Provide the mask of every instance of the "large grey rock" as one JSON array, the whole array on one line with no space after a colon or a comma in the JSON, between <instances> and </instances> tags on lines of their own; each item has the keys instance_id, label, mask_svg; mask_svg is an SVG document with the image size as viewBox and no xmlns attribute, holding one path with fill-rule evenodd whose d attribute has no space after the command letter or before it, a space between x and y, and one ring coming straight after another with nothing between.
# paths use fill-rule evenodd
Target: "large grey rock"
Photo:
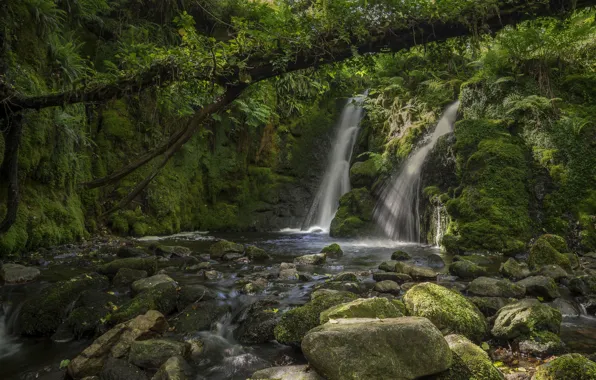
<instances>
[{"instance_id":1,"label":"large grey rock","mask_svg":"<svg viewBox=\"0 0 596 380\"><path fill-rule=\"evenodd\" d=\"M445 337L445 338L450 348L464 363L475 379L490 380L501 380L504 378L502 374L497 368L493 366L492 362L488 354L481 348L473 343L465 337L461 335L452 334Z\"/></svg>"},{"instance_id":2,"label":"large grey rock","mask_svg":"<svg viewBox=\"0 0 596 380\"><path fill-rule=\"evenodd\" d=\"M377 282L374 286L374 290L380 293L387 293L397 295L399 295L400 291L400 287L398 283L394 281L390 280L385 280L383 281Z\"/></svg>"},{"instance_id":3,"label":"large grey rock","mask_svg":"<svg viewBox=\"0 0 596 380\"><path fill-rule=\"evenodd\" d=\"M192 369L182 356L175 356L168 359L160 368L151 380L190 380L192 377Z\"/></svg>"},{"instance_id":4,"label":"large grey rock","mask_svg":"<svg viewBox=\"0 0 596 380\"><path fill-rule=\"evenodd\" d=\"M571 354L566 354L539 366L536 371L531 380L592 380L596 379L596 363L592 361L580 354L573 353Z\"/></svg>"},{"instance_id":5,"label":"large grey rock","mask_svg":"<svg viewBox=\"0 0 596 380\"><path fill-rule=\"evenodd\" d=\"M129 355L129 361L136 366L147 369L158 369L170 358L174 356L188 357L190 353L190 344L185 342L181 342L165 339L150 339L148 340L136 341L132 343Z\"/></svg>"},{"instance_id":6,"label":"large grey rock","mask_svg":"<svg viewBox=\"0 0 596 380\"><path fill-rule=\"evenodd\" d=\"M558 282L565 279L569 277L569 275L564 269L557 265L544 265L534 274L549 277Z\"/></svg>"},{"instance_id":7,"label":"large grey rock","mask_svg":"<svg viewBox=\"0 0 596 380\"><path fill-rule=\"evenodd\" d=\"M549 301L559 297L560 296L559 291L557 285L553 279L549 277L541 276L530 276L516 283L526 288L526 294L532 296L541 297Z\"/></svg>"},{"instance_id":8,"label":"large grey rock","mask_svg":"<svg viewBox=\"0 0 596 380\"><path fill-rule=\"evenodd\" d=\"M37 279L40 275L40 271L36 268L23 266L23 265L7 263L3 265L0 269L0 282L2 281L6 284L14 284L25 283L33 281Z\"/></svg>"},{"instance_id":9,"label":"large grey rock","mask_svg":"<svg viewBox=\"0 0 596 380\"><path fill-rule=\"evenodd\" d=\"M311 368L307 365L291 365L293 366L274 367L256 371L251 377L251 379L264 379L287 380L326 380L321 377Z\"/></svg>"},{"instance_id":10,"label":"large grey rock","mask_svg":"<svg viewBox=\"0 0 596 380\"><path fill-rule=\"evenodd\" d=\"M478 296L489 297L519 298L522 298L525 294L525 287L519 284L514 283L506 279L500 279L485 277L479 277L471 282L468 286L467 290L470 294Z\"/></svg>"},{"instance_id":11,"label":"large grey rock","mask_svg":"<svg viewBox=\"0 0 596 380\"><path fill-rule=\"evenodd\" d=\"M484 268L470 261L464 260L453 262L449 267L449 272L454 275L465 280L469 280L484 276L487 274L487 270Z\"/></svg>"},{"instance_id":12,"label":"large grey rock","mask_svg":"<svg viewBox=\"0 0 596 380\"><path fill-rule=\"evenodd\" d=\"M169 283L161 283L138 294L131 300L122 305L118 310L112 313L111 317L111 321L115 323L123 322L145 313L150 310L156 310L166 315L170 314L176 309L177 293L175 286Z\"/></svg>"},{"instance_id":13,"label":"large grey rock","mask_svg":"<svg viewBox=\"0 0 596 380\"><path fill-rule=\"evenodd\" d=\"M402 302L397 300L391 301L385 298L374 297L372 298L360 298L350 302L334 306L324 311L320 315L320 320L321 324L328 322L331 319L354 318L395 318L405 316L405 306Z\"/></svg>"},{"instance_id":14,"label":"large grey rock","mask_svg":"<svg viewBox=\"0 0 596 380\"><path fill-rule=\"evenodd\" d=\"M281 303L274 299L262 299L250 305L242 310L235 322L238 326L234 332L234 336L241 344L260 344L268 342L275 339L274 333L274 329L281 317L281 313L278 312Z\"/></svg>"},{"instance_id":15,"label":"large grey rock","mask_svg":"<svg viewBox=\"0 0 596 380\"><path fill-rule=\"evenodd\" d=\"M99 376L99 380L147 380L147 375L141 369L129 363L125 360L113 358L108 358Z\"/></svg>"},{"instance_id":16,"label":"large grey rock","mask_svg":"<svg viewBox=\"0 0 596 380\"><path fill-rule=\"evenodd\" d=\"M438 329L427 318L409 317L382 320L374 319L341 319L333 323L327 323L308 332L302 341L302 350L311 365L321 375L330 380L368 379L385 380L409 380L444 371L452 365L452 354L447 343Z\"/></svg>"},{"instance_id":17,"label":"large grey rock","mask_svg":"<svg viewBox=\"0 0 596 380\"><path fill-rule=\"evenodd\" d=\"M130 285L136 281L147 277L148 275L147 271L127 268L120 268L114 277L113 281L113 285L117 287L125 287Z\"/></svg>"},{"instance_id":18,"label":"large grey rock","mask_svg":"<svg viewBox=\"0 0 596 380\"><path fill-rule=\"evenodd\" d=\"M499 271L504 276L514 281L517 281L525 278L530 275L530 271L528 265L525 263L521 263L516 260L510 257L505 263L501 264Z\"/></svg>"},{"instance_id":19,"label":"large grey rock","mask_svg":"<svg viewBox=\"0 0 596 380\"><path fill-rule=\"evenodd\" d=\"M319 254L315 254L300 256L294 259L294 263L298 265L320 265L325 263L326 259L326 254L321 253Z\"/></svg>"},{"instance_id":20,"label":"large grey rock","mask_svg":"<svg viewBox=\"0 0 596 380\"><path fill-rule=\"evenodd\" d=\"M229 306L222 304L215 300L212 300L189 305L173 318L171 322L174 326L176 332L187 334L210 329L212 324L229 311Z\"/></svg>"},{"instance_id":21,"label":"large grey rock","mask_svg":"<svg viewBox=\"0 0 596 380\"><path fill-rule=\"evenodd\" d=\"M525 299L506 306L498 312L491 332L494 337L505 340L522 339L526 339L539 332L544 331L548 331L559 334L562 318L561 313L557 310L534 299Z\"/></svg>"},{"instance_id":22,"label":"large grey rock","mask_svg":"<svg viewBox=\"0 0 596 380\"><path fill-rule=\"evenodd\" d=\"M438 273L429 268L412 265L402 262L397 262L395 266L395 272L400 273L404 273L408 275L417 280L425 280L436 279Z\"/></svg>"},{"instance_id":23,"label":"large grey rock","mask_svg":"<svg viewBox=\"0 0 596 380\"><path fill-rule=\"evenodd\" d=\"M225 254L230 253L235 253L242 254L244 251L244 245L224 240L221 240L211 245L209 250L211 259L218 260L222 259Z\"/></svg>"},{"instance_id":24,"label":"large grey rock","mask_svg":"<svg viewBox=\"0 0 596 380\"><path fill-rule=\"evenodd\" d=\"M267 253L266 251L262 249L252 245L247 245L246 248L246 255L250 260L260 262L268 260L271 258Z\"/></svg>"},{"instance_id":25,"label":"large grey rock","mask_svg":"<svg viewBox=\"0 0 596 380\"><path fill-rule=\"evenodd\" d=\"M393 281L399 284L403 284L403 283L412 281L412 277L408 275L403 273L385 272L376 272L374 273L373 274L373 279L378 282L384 281L387 280Z\"/></svg>"},{"instance_id":26,"label":"large grey rock","mask_svg":"<svg viewBox=\"0 0 596 380\"><path fill-rule=\"evenodd\" d=\"M151 289L161 284L169 284L174 287L177 285L176 281L172 279L172 278L165 274L160 274L149 277L140 279L134 282L131 287L134 294L138 294L146 290Z\"/></svg>"}]
</instances>

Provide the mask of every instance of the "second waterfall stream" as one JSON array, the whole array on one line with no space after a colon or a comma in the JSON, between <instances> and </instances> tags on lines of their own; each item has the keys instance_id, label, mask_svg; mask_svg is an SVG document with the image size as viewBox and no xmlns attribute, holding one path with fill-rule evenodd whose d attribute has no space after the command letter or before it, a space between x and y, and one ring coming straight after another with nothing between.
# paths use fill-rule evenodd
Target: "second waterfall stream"
<instances>
[{"instance_id":1,"label":"second waterfall stream","mask_svg":"<svg viewBox=\"0 0 596 380\"><path fill-rule=\"evenodd\" d=\"M324 175L308 214L303 224L303 229L313 230L317 229L328 231L339 204L339 198L350 190L350 182L349 173L351 156L358 133L358 129L363 113L362 105L366 95L361 95L348 100L342 112L336 129L336 133Z\"/></svg>"},{"instance_id":2,"label":"second waterfall stream","mask_svg":"<svg viewBox=\"0 0 596 380\"><path fill-rule=\"evenodd\" d=\"M440 137L452 131L460 102L455 102L446 108L433 133L427 139L403 164L400 171L389 179L382 188L374 212L374 219L385 235L392 240L408 242L420 242L420 222L419 201L421 172L424 161L433 148Z\"/></svg>"}]
</instances>

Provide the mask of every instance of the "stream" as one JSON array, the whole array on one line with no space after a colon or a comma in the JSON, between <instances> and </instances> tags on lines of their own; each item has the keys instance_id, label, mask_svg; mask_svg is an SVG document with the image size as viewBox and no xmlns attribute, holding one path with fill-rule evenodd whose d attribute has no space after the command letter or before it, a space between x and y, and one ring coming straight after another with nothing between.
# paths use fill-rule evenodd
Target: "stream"
<instances>
[{"instance_id":1,"label":"stream","mask_svg":"<svg viewBox=\"0 0 596 380\"><path fill-rule=\"evenodd\" d=\"M302 232L298 230L286 230L276 233L225 233L211 234L197 233L181 234L165 238L144 238L140 240L147 243L158 240L160 244L185 246L200 254L207 254L210 245L218 238L245 244L253 244L264 249L273 257L263 265L250 264L239 262L225 262L214 264L212 268L224 274L222 278L214 281L208 281L198 274L185 272L166 260L159 265L180 285L203 284L216 291L220 302L229 306L231 311L223 316L209 331L196 332L196 336L204 343L204 351L199 360L193 363L198 379L247 379L255 370L273 366L304 363L305 359L298 349L272 342L260 345L244 346L234 340L233 331L237 327L234 321L247 305L262 297L273 297L280 302L279 313L291 307L305 303L315 286L323 283L332 275L347 271L359 273L362 284L370 288L374 282L367 271L375 270L381 262L389 260L392 252L400 248L412 256L411 262L431 267L440 273L438 282L457 284L447 271L451 258L441 254L438 247L403 243L387 240L344 240L331 238L325 233ZM0 379L60 379L63 373L56 369L62 359L71 359L90 344L91 340L81 340L64 343L56 343L47 338L26 338L12 335L12 325L21 303L27 294L38 291L48 277L44 273L53 269L42 269L41 280L30 284L0 287ZM254 296L243 294L236 281L252 273L272 271L272 265L291 261L297 256L320 252L322 248L334 242L339 243L344 252L343 256L319 266L301 268L301 272L310 275L298 281L283 281L271 279L265 291ZM584 316L565 316L561 337L573 352L593 353L596 349L596 319ZM492 256L488 267L496 270L502 261L502 257ZM436 255L440 255L446 264L441 266Z\"/></svg>"}]
</instances>

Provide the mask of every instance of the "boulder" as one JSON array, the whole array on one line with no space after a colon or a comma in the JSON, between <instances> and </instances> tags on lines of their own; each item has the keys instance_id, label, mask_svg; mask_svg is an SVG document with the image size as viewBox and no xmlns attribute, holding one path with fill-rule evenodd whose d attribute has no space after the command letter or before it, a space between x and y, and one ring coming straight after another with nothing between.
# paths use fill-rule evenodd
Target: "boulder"
<instances>
[{"instance_id":1,"label":"boulder","mask_svg":"<svg viewBox=\"0 0 596 380\"><path fill-rule=\"evenodd\" d=\"M294 263L298 265L320 265L325 263L326 261L326 254L313 254L309 255L305 255L297 257L294 259Z\"/></svg>"},{"instance_id":2,"label":"boulder","mask_svg":"<svg viewBox=\"0 0 596 380\"><path fill-rule=\"evenodd\" d=\"M62 281L54 283L46 287L38 294L26 299L22 306L21 311L18 315L17 326L23 335L37 336L46 336L54 333L66 317L69 309L72 305L79 297L84 290L101 290L106 289L109 285L109 281L107 277L93 273L78 276L66 281Z\"/></svg>"},{"instance_id":3,"label":"boulder","mask_svg":"<svg viewBox=\"0 0 596 380\"><path fill-rule=\"evenodd\" d=\"M408 275L403 273L387 272L377 272L373 273L373 280L380 282L386 280L390 280L395 282L399 284L403 284L403 283L412 281L412 277Z\"/></svg>"},{"instance_id":4,"label":"boulder","mask_svg":"<svg viewBox=\"0 0 596 380\"><path fill-rule=\"evenodd\" d=\"M544 265L551 265L553 264L558 265L565 269L570 270L571 268L571 263L570 258L563 253L569 252L564 239L555 235L543 235L537 239L530 249L530 254L527 262L532 269L537 269Z\"/></svg>"},{"instance_id":5,"label":"boulder","mask_svg":"<svg viewBox=\"0 0 596 380\"><path fill-rule=\"evenodd\" d=\"M571 278L568 285L569 289L573 294L585 296L592 295L596 294L596 276L592 275L584 275Z\"/></svg>"},{"instance_id":6,"label":"boulder","mask_svg":"<svg viewBox=\"0 0 596 380\"><path fill-rule=\"evenodd\" d=\"M427 318L445 334L455 333L463 335L474 341L480 341L485 337L488 331L488 326L485 318L475 305L461 295L444 287L431 283L421 283L408 290L404 297L404 301L409 315L412 315Z\"/></svg>"},{"instance_id":7,"label":"boulder","mask_svg":"<svg viewBox=\"0 0 596 380\"><path fill-rule=\"evenodd\" d=\"M220 279L223 278L223 273L219 272L215 270L205 270L198 273L200 275L206 280L211 281L215 281Z\"/></svg>"},{"instance_id":8,"label":"boulder","mask_svg":"<svg viewBox=\"0 0 596 380\"><path fill-rule=\"evenodd\" d=\"M170 314L176 309L177 297L177 293L176 288L169 283L163 283L142 292L129 301L124 304L116 311L112 315L110 322L117 323L123 322L145 313L150 310L156 310L166 315Z\"/></svg>"},{"instance_id":9,"label":"boulder","mask_svg":"<svg viewBox=\"0 0 596 380\"><path fill-rule=\"evenodd\" d=\"M164 284L168 284L171 286L176 287L177 285L176 281L172 279L172 278L165 274L160 274L149 277L140 279L134 282L131 287L134 294L138 294L146 290L152 289L159 285Z\"/></svg>"},{"instance_id":10,"label":"boulder","mask_svg":"<svg viewBox=\"0 0 596 380\"><path fill-rule=\"evenodd\" d=\"M431 269L414 265L407 264L402 262L397 262L395 266L395 272L399 273L403 273L408 275L417 280L421 280L436 279L437 273Z\"/></svg>"},{"instance_id":11,"label":"boulder","mask_svg":"<svg viewBox=\"0 0 596 380\"><path fill-rule=\"evenodd\" d=\"M526 294L532 296L541 297L549 301L559 297L560 296L559 291L557 285L553 279L549 277L541 276L530 276L516 283L526 288Z\"/></svg>"},{"instance_id":12,"label":"boulder","mask_svg":"<svg viewBox=\"0 0 596 380\"><path fill-rule=\"evenodd\" d=\"M147 277L148 275L147 271L127 268L120 268L114 277L113 281L113 285L117 287L126 287L130 285L136 281Z\"/></svg>"},{"instance_id":13,"label":"boulder","mask_svg":"<svg viewBox=\"0 0 596 380\"><path fill-rule=\"evenodd\" d=\"M129 246L123 246L118 248L116 252L116 256L120 258L125 258L144 257L149 256L147 252L144 250L140 248Z\"/></svg>"},{"instance_id":14,"label":"boulder","mask_svg":"<svg viewBox=\"0 0 596 380\"><path fill-rule=\"evenodd\" d=\"M334 306L324 311L320 315L320 323L323 324L327 322L331 319L354 318L395 318L405 316L405 307L403 303L397 300L391 301L385 298L372 297L374 298L360 298L350 302Z\"/></svg>"},{"instance_id":15,"label":"boulder","mask_svg":"<svg viewBox=\"0 0 596 380\"><path fill-rule=\"evenodd\" d=\"M534 299L525 299L520 301L510 304L502 308L497 314L492 331L492 335L498 339L507 340L524 340L529 338L539 332L544 331L548 331L559 334L562 318L561 313L557 310Z\"/></svg>"},{"instance_id":16,"label":"boulder","mask_svg":"<svg viewBox=\"0 0 596 380\"><path fill-rule=\"evenodd\" d=\"M490 297L518 298L522 298L525 294L526 290L523 286L518 283L514 283L506 279L498 279L486 277L479 277L471 282L468 286L467 292L473 295L479 296Z\"/></svg>"},{"instance_id":17,"label":"boulder","mask_svg":"<svg viewBox=\"0 0 596 380\"><path fill-rule=\"evenodd\" d=\"M357 282L333 281L327 281L315 286L315 289L326 289L338 291L346 291L351 292L355 294L359 294L363 293L366 289L366 287Z\"/></svg>"},{"instance_id":18,"label":"boulder","mask_svg":"<svg viewBox=\"0 0 596 380\"><path fill-rule=\"evenodd\" d=\"M516 260L510 257L505 263L501 264L499 271L503 276L509 278L510 280L517 281L527 277L530 275L530 271L526 263L521 263Z\"/></svg>"},{"instance_id":19,"label":"boulder","mask_svg":"<svg viewBox=\"0 0 596 380\"><path fill-rule=\"evenodd\" d=\"M192 369L182 356L173 356L166 361L160 368L157 372L150 380L192 380Z\"/></svg>"},{"instance_id":20,"label":"boulder","mask_svg":"<svg viewBox=\"0 0 596 380\"><path fill-rule=\"evenodd\" d=\"M449 267L449 272L453 275L465 280L471 280L483 276L487 275L487 270L484 268L470 261L464 260L452 262Z\"/></svg>"},{"instance_id":21,"label":"boulder","mask_svg":"<svg viewBox=\"0 0 596 380\"><path fill-rule=\"evenodd\" d=\"M134 341L148 339L161 335L169 327L164 315L154 310L150 310L144 315L139 316L128 322L117 325L98 338L79 355L70 361L67 370L69 376L74 379L80 379L89 376L97 375L104 366L108 358L123 358L127 356L131 346Z\"/></svg>"},{"instance_id":22,"label":"boulder","mask_svg":"<svg viewBox=\"0 0 596 380\"><path fill-rule=\"evenodd\" d=\"M184 309L175 317L171 321L176 332L184 334L194 333L200 331L209 330L213 323L217 322L221 317L230 311L229 306L215 300L191 304Z\"/></svg>"},{"instance_id":23,"label":"boulder","mask_svg":"<svg viewBox=\"0 0 596 380\"><path fill-rule=\"evenodd\" d=\"M370 158L365 161L358 161L354 163L350 169L349 173L350 179L350 183L355 187L363 187L372 188L373 185L378 178L381 167L380 161L374 158Z\"/></svg>"},{"instance_id":24,"label":"boulder","mask_svg":"<svg viewBox=\"0 0 596 380\"><path fill-rule=\"evenodd\" d=\"M366 237L373 231L374 227L372 219L375 202L369 191L365 188L357 188L350 191L341 197L339 203L339 207L331 224L330 229L330 236L335 237Z\"/></svg>"},{"instance_id":25,"label":"boulder","mask_svg":"<svg viewBox=\"0 0 596 380\"><path fill-rule=\"evenodd\" d=\"M144 371L137 367L129 363L125 360L113 358L108 358L99 375L99 380L148 380L147 376Z\"/></svg>"},{"instance_id":26,"label":"boulder","mask_svg":"<svg viewBox=\"0 0 596 380\"><path fill-rule=\"evenodd\" d=\"M540 357L545 358L549 356L563 352L564 348L564 345L558 335L549 331L541 331L539 332L535 332L529 339L519 342L519 351L524 354L534 357Z\"/></svg>"},{"instance_id":27,"label":"boulder","mask_svg":"<svg viewBox=\"0 0 596 380\"><path fill-rule=\"evenodd\" d=\"M152 275L156 273L157 269L157 261L155 257L144 258L134 257L129 258L117 259L110 262L104 264L98 267L98 272L106 275L110 277L114 277L118 272L122 268L141 270L146 271L148 275Z\"/></svg>"},{"instance_id":28,"label":"boulder","mask_svg":"<svg viewBox=\"0 0 596 380\"><path fill-rule=\"evenodd\" d=\"M426 257L426 262L429 267L434 268L442 268L446 265L443 259L440 255L436 254L431 254Z\"/></svg>"},{"instance_id":29,"label":"boulder","mask_svg":"<svg viewBox=\"0 0 596 380\"><path fill-rule=\"evenodd\" d=\"M343 252L341 248L336 242L332 244L325 247L321 250L321 253L325 254L327 257L332 258L338 258L342 256L343 256Z\"/></svg>"},{"instance_id":30,"label":"boulder","mask_svg":"<svg viewBox=\"0 0 596 380\"><path fill-rule=\"evenodd\" d=\"M584 356L576 353L566 354L539 366L536 371L531 380L592 380L596 379L596 363L588 359Z\"/></svg>"},{"instance_id":31,"label":"boulder","mask_svg":"<svg viewBox=\"0 0 596 380\"><path fill-rule=\"evenodd\" d=\"M0 282L4 282L6 284L19 284L24 283L31 282L37 279L40 275L39 269L32 267L23 266L23 265L7 263L2 265L0 269Z\"/></svg>"},{"instance_id":32,"label":"boulder","mask_svg":"<svg viewBox=\"0 0 596 380\"><path fill-rule=\"evenodd\" d=\"M297 280L299 275L295 264L291 263L281 263L280 268L279 275L279 279L285 281Z\"/></svg>"},{"instance_id":33,"label":"boulder","mask_svg":"<svg viewBox=\"0 0 596 380\"><path fill-rule=\"evenodd\" d=\"M181 288L178 294L178 298L176 306L177 310L181 311L189 305L198 302L203 301L207 301L217 299L217 293L209 288L205 286L198 284L193 284L191 285L186 285Z\"/></svg>"},{"instance_id":34,"label":"boulder","mask_svg":"<svg viewBox=\"0 0 596 380\"><path fill-rule=\"evenodd\" d=\"M374 290L380 293L387 293L397 295L401 294L400 293L400 287L398 283L394 281L390 280L385 280L383 281L377 282L374 286Z\"/></svg>"},{"instance_id":35,"label":"boulder","mask_svg":"<svg viewBox=\"0 0 596 380\"><path fill-rule=\"evenodd\" d=\"M395 272L395 265L399 262L391 260L393 261L385 261L380 264L378 268L380 270L387 272Z\"/></svg>"},{"instance_id":36,"label":"boulder","mask_svg":"<svg viewBox=\"0 0 596 380\"><path fill-rule=\"evenodd\" d=\"M102 324L102 320L105 320L107 315L111 313L114 307L119 307L120 301L115 295L107 293L103 291L95 290L85 290L80 295L64 323L68 329L68 331L74 333L73 338L93 337ZM52 339L56 339L55 334Z\"/></svg>"},{"instance_id":37,"label":"boulder","mask_svg":"<svg viewBox=\"0 0 596 380\"><path fill-rule=\"evenodd\" d=\"M234 337L240 344L261 344L271 341L275 339L274 331L275 327L279 322L281 315L279 312L280 303L274 299L263 299L255 302L244 308L233 322L239 326L234 331Z\"/></svg>"},{"instance_id":38,"label":"boulder","mask_svg":"<svg viewBox=\"0 0 596 380\"><path fill-rule=\"evenodd\" d=\"M264 250L253 245L247 245L245 249L246 253L246 255L251 261L262 262L271 259L270 255Z\"/></svg>"},{"instance_id":39,"label":"boulder","mask_svg":"<svg viewBox=\"0 0 596 380\"><path fill-rule=\"evenodd\" d=\"M569 277L569 275L564 269L557 265L544 265L538 269L534 274L549 277L558 282L565 279Z\"/></svg>"},{"instance_id":40,"label":"boulder","mask_svg":"<svg viewBox=\"0 0 596 380\"><path fill-rule=\"evenodd\" d=\"M357 298L356 295L350 292L328 291L318 294L304 305L290 310L283 314L280 321L274 330L274 334L277 341L284 344L299 344L306 333L313 328L319 325L321 312L326 310L333 306L351 301Z\"/></svg>"},{"instance_id":41,"label":"boulder","mask_svg":"<svg viewBox=\"0 0 596 380\"><path fill-rule=\"evenodd\" d=\"M309 331L302 341L302 350L311 366L321 375L329 380L367 379L384 380L400 380L413 379L441 372L449 368L452 363L452 354L447 343L439 330L425 318L410 317L387 319L342 319L324 324ZM407 344L396 344L396 342L407 342Z\"/></svg>"},{"instance_id":42,"label":"boulder","mask_svg":"<svg viewBox=\"0 0 596 380\"><path fill-rule=\"evenodd\" d=\"M275 367L263 369L255 372L251 377L251 379L259 380L264 379L287 380L326 380L321 377L312 369L307 365L293 365L291 366Z\"/></svg>"},{"instance_id":43,"label":"boulder","mask_svg":"<svg viewBox=\"0 0 596 380\"><path fill-rule=\"evenodd\" d=\"M241 244L239 244L225 240L220 240L210 246L209 250L210 254L210 258L214 260L220 260L227 253L233 253L242 254L244 251L244 246Z\"/></svg>"},{"instance_id":44,"label":"boulder","mask_svg":"<svg viewBox=\"0 0 596 380\"><path fill-rule=\"evenodd\" d=\"M150 339L140 341L138 340L133 342L130 348L130 352L128 358L131 363L139 367L146 369L158 369L170 358L174 356L188 357L190 354L190 344L185 342L180 342L167 339Z\"/></svg>"},{"instance_id":45,"label":"boulder","mask_svg":"<svg viewBox=\"0 0 596 380\"><path fill-rule=\"evenodd\" d=\"M334 281L351 282L356 282L359 280L358 279L357 275L353 272L342 272L333 277Z\"/></svg>"},{"instance_id":46,"label":"boulder","mask_svg":"<svg viewBox=\"0 0 596 380\"><path fill-rule=\"evenodd\" d=\"M173 256L180 257L189 257L192 253L191 249L181 246L174 246L156 245L154 249L155 254L159 256L169 257Z\"/></svg>"},{"instance_id":47,"label":"boulder","mask_svg":"<svg viewBox=\"0 0 596 380\"><path fill-rule=\"evenodd\" d=\"M452 334L444 337L453 353L463 360L463 362L475 379L490 380L500 380L504 379L503 374L496 368L494 366L488 354L481 348L473 343L464 336Z\"/></svg>"},{"instance_id":48,"label":"boulder","mask_svg":"<svg viewBox=\"0 0 596 380\"><path fill-rule=\"evenodd\" d=\"M398 251L393 252L391 256L391 260L400 261L406 261L411 259L411 255L406 252L401 250L396 250Z\"/></svg>"},{"instance_id":49,"label":"boulder","mask_svg":"<svg viewBox=\"0 0 596 380\"><path fill-rule=\"evenodd\" d=\"M485 316L490 317L494 316L501 308L507 305L516 301L516 299L500 297L467 297L471 302L478 307L478 308Z\"/></svg>"}]
</instances>

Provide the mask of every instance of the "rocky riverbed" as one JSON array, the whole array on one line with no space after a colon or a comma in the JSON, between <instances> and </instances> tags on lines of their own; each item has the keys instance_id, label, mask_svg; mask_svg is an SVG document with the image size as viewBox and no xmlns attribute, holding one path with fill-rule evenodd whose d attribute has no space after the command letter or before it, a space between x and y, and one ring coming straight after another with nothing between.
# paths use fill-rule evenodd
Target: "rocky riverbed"
<instances>
[{"instance_id":1,"label":"rocky riverbed","mask_svg":"<svg viewBox=\"0 0 596 380\"><path fill-rule=\"evenodd\" d=\"M528 256L514 258L483 254L445 256L436 247L400 244L388 241L335 241L322 234L290 232L263 234L184 234L164 239L148 238L132 241L108 238L38 252L23 260L7 260L1 268L0 309L0 378L5 379L165 379L480 379L596 379L596 364L590 360L596 352L596 273L596 253L577 257L557 236L544 236L534 242Z\"/></svg>"}]
</instances>

